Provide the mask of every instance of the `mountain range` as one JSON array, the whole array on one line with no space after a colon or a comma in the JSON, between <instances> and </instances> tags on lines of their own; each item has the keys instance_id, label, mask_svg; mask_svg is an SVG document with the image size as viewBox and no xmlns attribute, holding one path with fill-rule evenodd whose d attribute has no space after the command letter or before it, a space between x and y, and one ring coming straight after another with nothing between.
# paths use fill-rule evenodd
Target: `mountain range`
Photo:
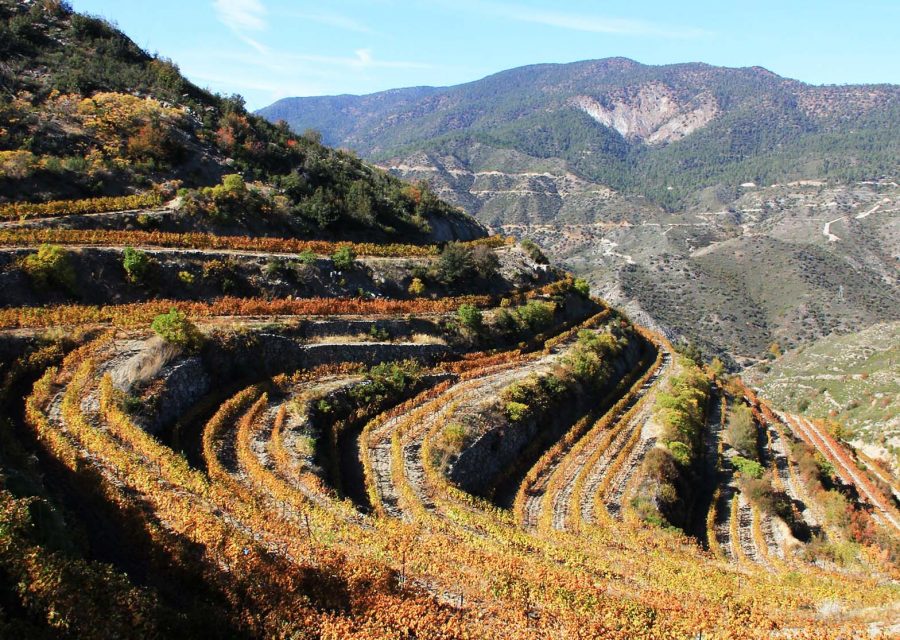
<instances>
[{"instance_id":1,"label":"mountain range","mask_svg":"<svg viewBox=\"0 0 900 640\"><path fill-rule=\"evenodd\" d=\"M463 154L475 145L518 152L540 159L561 158L579 176L625 192L642 195L671 210L681 209L698 188L750 181L763 184L806 178L863 179L897 172L900 137L894 125L900 115L900 87L892 85L813 86L779 76L761 67L734 69L693 63L650 67L622 57L565 64L534 65L502 72L477 81L448 88L414 87L367 95L283 99L259 112L269 120L284 120L297 130L313 128L323 132L325 143L349 147L365 156L384 161L419 151Z\"/></svg>"},{"instance_id":2,"label":"mountain range","mask_svg":"<svg viewBox=\"0 0 900 640\"><path fill-rule=\"evenodd\" d=\"M286 98L258 112L271 121L283 120L296 130L317 129L327 143L351 149L405 179L426 181L442 197L464 208L496 231L538 240L553 258L590 280L598 292L648 323L739 365L761 359L773 341L787 348L838 331L898 318L897 262L898 194L895 179L900 173L900 87L893 85L814 86L782 77L760 67L734 69L694 63L650 67L622 57L565 64L536 65L509 70L453 88L414 87L361 96Z\"/></svg>"}]
</instances>

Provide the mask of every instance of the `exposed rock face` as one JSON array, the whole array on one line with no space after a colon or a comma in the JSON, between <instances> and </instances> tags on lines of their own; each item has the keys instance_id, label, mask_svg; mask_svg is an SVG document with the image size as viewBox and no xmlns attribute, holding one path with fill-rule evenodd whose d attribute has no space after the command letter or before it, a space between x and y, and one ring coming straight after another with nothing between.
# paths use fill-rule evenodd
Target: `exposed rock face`
<instances>
[{"instance_id":1,"label":"exposed rock face","mask_svg":"<svg viewBox=\"0 0 900 640\"><path fill-rule=\"evenodd\" d=\"M627 139L639 140L648 144L662 144L681 139L710 122L718 113L716 101L710 94L702 93L687 103L679 99L671 88L659 82L653 82L635 87L631 87L603 96L599 100L586 95L580 95L573 98L571 103L605 126L615 129Z\"/></svg>"},{"instance_id":2,"label":"exposed rock face","mask_svg":"<svg viewBox=\"0 0 900 640\"><path fill-rule=\"evenodd\" d=\"M487 229L473 219L463 215L455 216L427 216L431 231L428 238L432 242L468 241L485 237L490 234Z\"/></svg>"},{"instance_id":3,"label":"exposed rock face","mask_svg":"<svg viewBox=\"0 0 900 640\"><path fill-rule=\"evenodd\" d=\"M164 425L168 425L174 422L201 397L210 391L212 382L210 377L204 369L202 361L199 357L192 357L181 361L166 369L160 377L162 381L162 387L165 393L160 396L162 400L158 403L158 409L153 423L147 426L150 433L158 433Z\"/></svg>"}]
</instances>

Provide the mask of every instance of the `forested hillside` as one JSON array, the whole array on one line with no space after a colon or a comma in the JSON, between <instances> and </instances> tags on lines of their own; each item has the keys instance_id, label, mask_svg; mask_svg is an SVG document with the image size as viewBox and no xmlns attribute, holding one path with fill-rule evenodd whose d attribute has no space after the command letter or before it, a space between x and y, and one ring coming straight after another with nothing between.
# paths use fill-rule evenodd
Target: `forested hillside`
<instances>
[{"instance_id":1,"label":"forested hillside","mask_svg":"<svg viewBox=\"0 0 900 640\"><path fill-rule=\"evenodd\" d=\"M598 292L677 341L687 341L736 367L763 358L774 341L786 349L834 332L898 319L897 265L892 248L900 238L897 179L900 174L900 88L889 85L827 87L807 85L758 68L732 69L693 63L655 67L619 58L558 65L540 65L515 69L457 87L400 89L372 95L284 99L260 112L274 121L285 118L295 129L318 128L326 140L355 149L400 176L429 183L440 196L454 202L497 231L538 241L550 256L589 280Z\"/></svg>"},{"instance_id":2,"label":"forested hillside","mask_svg":"<svg viewBox=\"0 0 900 640\"><path fill-rule=\"evenodd\" d=\"M539 65L509 70L468 84L451 87L400 89L372 95L283 99L259 112L273 122L283 120L299 131L311 128L321 131L329 143L349 147L374 160L388 162L420 150L448 156L474 144L512 150L537 158L562 158L579 177L628 193L643 195L669 210L679 210L698 189L721 184L736 186L745 182L769 184L800 179L862 180L898 174L900 138L895 125L900 117L900 88L891 85L818 87L783 78L761 68L732 69L699 64L647 66L622 57L557 65Z\"/></svg>"},{"instance_id":3,"label":"forested hillside","mask_svg":"<svg viewBox=\"0 0 900 640\"><path fill-rule=\"evenodd\" d=\"M221 97L188 83L173 62L148 55L123 34L102 20L70 12L63 2L0 2L0 120L0 202L6 218L29 212L14 205L21 200L49 202L65 199L145 193L142 203L161 203L179 193L184 210L197 214L209 228L232 231L250 226L260 231L314 235L355 232L361 236L427 238L432 231L452 240L454 231L465 237L484 235L426 189L407 185L345 153L322 146L316 137L304 137L247 112L240 96ZM255 186L249 190L224 186L215 192L196 189L214 186L233 173ZM124 199L121 208L136 208Z\"/></svg>"}]
</instances>

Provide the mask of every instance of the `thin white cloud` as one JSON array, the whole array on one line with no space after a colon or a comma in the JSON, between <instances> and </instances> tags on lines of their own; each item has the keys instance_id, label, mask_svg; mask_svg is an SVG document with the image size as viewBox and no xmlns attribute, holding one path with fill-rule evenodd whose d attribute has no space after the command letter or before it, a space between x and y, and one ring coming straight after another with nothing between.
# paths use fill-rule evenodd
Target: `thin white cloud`
<instances>
[{"instance_id":1,"label":"thin white cloud","mask_svg":"<svg viewBox=\"0 0 900 640\"><path fill-rule=\"evenodd\" d=\"M312 54L298 54L280 53L275 56L279 62L288 63L299 63L306 62L358 70L373 69L431 69L432 65L420 62L399 60L384 60L376 58L372 50L367 48L354 49L354 56L327 56Z\"/></svg>"},{"instance_id":2,"label":"thin white cloud","mask_svg":"<svg viewBox=\"0 0 900 640\"><path fill-rule=\"evenodd\" d=\"M253 38L241 33L235 34L244 42L262 54L266 54L270 53L270 49L264 45Z\"/></svg>"},{"instance_id":3,"label":"thin white cloud","mask_svg":"<svg viewBox=\"0 0 900 640\"><path fill-rule=\"evenodd\" d=\"M358 21L344 15L325 11L306 11L302 12L291 12L287 14L290 17L312 22L342 30L371 35L376 33L372 28Z\"/></svg>"},{"instance_id":4,"label":"thin white cloud","mask_svg":"<svg viewBox=\"0 0 900 640\"><path fill-rule=\"evenodd\" d=\"M242 41L261 53L265 54L269 52L268 48L246 32L260 32L265 30L267 26L266 20L267 10L260 0L214 0L213 5L220 21L231 30Z\"/></svg>"},{"instance_id":5,"label":"thin white cloud","mask_svg":"<svg viewBox=\"0 0 900 640\"><path fill-rule=\"evenodd\" d=\"M411 61L379 59L371 49L356 49L352 54L335 56L295 53L268 49L262 52L243 50L192 50L181 55L182 70L194 81L211 85L216 90L244 93L258 107L283 97L302 95L319 95L342 92L343 87L334 83L336 78L366 81L377 75L376 71L384 69L434 69L431 65ZM229 73L223 73L222 68L227 68Z\"/></svg>"},{"instance_id":6,"label":"thin white cloud","mask_svg":"<svg viewBox=\"0 0 900 640\"><path fill-rule=\"evenodd\" d=\"M582 32L632 36L644 36L670 38L694 38L710 35L707 31L698 28L683 26L660 24L647 21L553 10L543 10L521 5L491 2L473 2L465 0L439 0L446 8L455 9L462 8L505 19Z\"/></svg>"},{"instance_id":7,"label":"thin white cloud","mask_svg":"<svg viewBox=\"0 0 900 640\"><path fill-rule=\"evenodd\" d=\"M263 31L266 27L265 16L268 12L260 0L214 0L214 7L221 22L235 31Z\"/></svg>"}]
</instances>

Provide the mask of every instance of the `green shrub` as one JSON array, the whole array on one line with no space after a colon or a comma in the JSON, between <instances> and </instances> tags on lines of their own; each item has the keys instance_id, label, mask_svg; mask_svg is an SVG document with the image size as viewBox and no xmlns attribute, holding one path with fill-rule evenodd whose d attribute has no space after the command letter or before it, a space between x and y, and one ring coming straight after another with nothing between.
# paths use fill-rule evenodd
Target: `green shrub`
<instances>
[{"instance_id":1,"label":"green shrub","mask_svg":"<svg viewBox=\"0 0 900 640\"><path fill-rule=\"evenodd\" d=\"M756 425L753 420L752 412L747 406L741 403L735 403L730 409L726 431L726 438L728 442L741 456L754 460L758 458Z\"/></svg>"},{"instance_id":2,"label":"green shrub","mask_svg":"<svg viewBox=\"0 0 900 640\"><path fill-rule=\"evenodd\" d=\"M643 462L643 474L655 482L662 484L667 484L672 482L678 478L679 474L674 458L671 452L659 447L654 447L649 450Z\"/></svg>"},{"instance_id":3,"label":"green shrub","mask_svg":"<svg viewBox=\"0 0 900 640\"><path fill-rule=\"evenodd\" d=\"M296 261L303 265L308 266L314 265L316 261L317 257L313 251L307 249L299 253L296 257Z\"/></svg>"},{"instance_id":4,"label":"green shrub","mask_svg":"<svg viewBox=\"0 0 900 640\"><path fill-rule=\"evenodd\" d=\"M761 479L764 470L761 464L754 460L751 460L739 455L731 457L731 461L735 468L743 475L756 479Z\"/></svg>"},{"instance_id":5,"label":"green shrub","mask_svg":"<svg viewBox=\"0 0 900 640\"><path fill-rule=\"evenodd\" d=\"M704 423L704 409L708 397L709 383L701 369L682 356L679 361L683 367L682 371L671 378L667 389L658 393L655 405L657 416L663 427L663 442L679 442L687 446L693 453L691 457L695 456L700 445L701 433Z\"/></svg>"},{"instance_id":6,"label":"green shrub","mask_svg":"<svg viewBox=\"0 0 900 640\"><path fill-rule=\"evenodd\" d=\"M173 308L168 313L159 315L152 321L151 328L166 342L188 350L194 350L200 347L203 339L202 335L195 325L191 322L183 312Z\"/></svg>"},{"instance_id":7,"label":"green shrub","mask_svg":"<svg viewBox=\"0 0 900 640\"><path fill-rule=\"evenodd\" d=\"M349 246L341 246L332 254L331 258L334 265L338 270L343 271L349 270L353 268L356 255L352 248Z\"/></svg>"},{"instance_id":8,"label":"green shrub","mask_svg":"<svg viewBox=\"0 0 900 640\"><path fill-rule=\"evenodd\" d=\"M475 272L481 277L485 279L491 279L497 275L500 265L499 259L493 249L485 245L476 245L472 252L472 261Z\"/></svg>"},{"instance_id":9,"label":"green shrub","mask_svg":"<svg viewBox=\"0 0 900 640\"><path fill-rule=\"evenodd\" d=\"M519 331L519 325L516 317L510 312L508 308L500 308L493 316L492 326L502 335L508 335L516 333Z\"/></svg>"},{"instance_id":10,"label":"green shrub","mask_svg":"<svg viewBox=\"0 0 900 640\"><path fill-rule=\"evenodd\" d=\"M331 413L334 409L328 400L324 398L322 398L317 401L316 407L319 413L323 414L327 414Z\"/></svg>"},{"instance_id":11,"label":"green shrub","mask_svg":"<svg viewBox=\"0 0 900 640\"><path fill-rule=\"evenodd\" d=\"M483 313L476 307L469 304L462 304L457 311L457 318L461 326L465 329L476 333L480 332L483 327Z\"/></svg>"},{"instance_id":12,"label":"green shrub","mask_svg":"<svg viewBox=\"0 0 900 640\"><path fill-rule=\"evenodd\" d=\"M228 293L232 291L236 288L238 281L237 265L231 259L225 260L214 259L204 263L202 268L203 274L203 279L218 286L224 293Z\"/></svg>"},{"instance_id":13,"label":"green shrub","mask_svg":"<svg viewBox=\"0 0 900 640\"><path fill-rule=\"evenodd\" d=\"M514 401L506 402L505 408L505 412L508 419L512 422L521 422L529 416L531 409L529 405L524 403Z\"/></svg>"},{"instance_id":14,"label":"green shrub","mask_svg":"<svg viewBox=\"0 0 900 640\"><path fill-rule=\"evenodd\" d=\"M426 288L422 280L418 277L414 277L411 282L408 288L408 293L413 296L418 297L424 294L426 290Z\"/></svg>"},{"instance_id":15,"label":"green shrub","mask_svg":"<svg viewBox=\"0 0 900 640\"><path fill-rule=\"evenodd\" d=\"M574 290L581 295L586 298L590 298L590 287L589 283L585 280L581 278L576 278L573 285Z\"/></svg>"},{"instance_id":16,"label":"green shrub","mask_svg":"<svg viewBox=\"0 0 900 640\"><path fill-rule=\"evenodd\" d=\"M676 349L684 356L693 362L696 366L702 366L704 361L703 351L695 344L689 342L685 342L676 346Z\"/></svg>"},{"instance_id":17,"label":"green shrub","mask_svg":"<svg viewBox=\"0 0 900 640\"><path fill-rule=\"evenodd\" d=\"M61 287L70 292L74 292L76 285L76 277L75 270L72 264L69 252L60 246L44 244L39 247L37 252L24 258L21 264L23 269L39 288L49 288L55 286Z\"/></svg>"},{"instance_id":18,"label":"green shrub","mask_svg":"<svg viewBox=\"0 0 900 640\"><path fill-rule=\"evenodd\" d=\"M448 451L452 453L457 453L462 450L469 435L469 431L466 425L456 422L450 422L442 429L442 439L445 444Z\"/></svg>"},{"instance_id":19,"label":"green shrub","mask_svg":"<svg viewBox=\"0 0 900 640\"><path fill-rule=\"evenodd\" d=\"M533 385L528 384L528 379L522 381L512 383L503 390L502 394L502 398L511 402L524 403L529 397L533 390Z\"/></svg>"},{"instance_id":20,"label":"green shrub","mask_svg":"<svg viewBox=\"0 0 900 640\"><path fill-rule=\"evenodd\" d=\"M134 283L139 283L145 281L149 273L152 262L150 256L145 252L129 247L125 247L123 254L123 265L128 281Z\"/></svg>"},{"instance_id":21,"label":"green shrub","mask_svg":"<svg viewBox=\"0 0 900 640\"><path fill-rule=\"evenodd\" d=\"M294 448L300 456L312 456L315 451L315 440L312 436L305 434L297 435L294 441Z\"/></svg>"},{"instance_id":22,"label":"green shrub","mask_svg":"<svg viewBox=\"0 0 900 640\"><path fill-rule=\"evenodd\" d=\"M672 455L677 462L684 467L691 465L693 454L691 448L686 444L679 441L670 441L667 445Z\"/></svg>"},{"instance_id":23,"label":"green shrub","mask_svg":"<svg viewBox=\"0 0 900 640\"><path fill-rule=\"evenodd\" d=\"M851 507L846 497L838 491L834 490L830 490L822 493L819 498L826 521L842 528L848 527L850 523Z\"/></svg>"},{"instance_id":24,"label":"green shrub","mask_svg":"<svg viewBox=\"0 0 900 640\"><path fill-rule=\"evenodd\" d=\"M382 402L389 399L398 397L416 385L421 378L422 372L420 365L412 359L396 362L385 362L371 367L365 375L365 383L354 387L351 394L358 403L365 405Z\"/></svg>"},{"instance_id":25,"label":"green shrub","mask_svg":"<svg viewBox=\"0 0 900 640\"><path fill-rule=\"evenodd\" d=\"M522 247L533 261L539 264L548 264L549 260L538 245L533 241L526 238L521 241L521 245Z\"/></svg>"},{"instance_id":26,"label":"green shrub","mask_svg":"<svg viewBox=\"0 0 900 640\"><path fill-rule=\"evenodd\" d=\"M189 286L195 282L195 276L190 272L182 270L178 272L178 277L180 281Z\"/></svg>"},{"instance_id":27,"label":"green shrub","mask_svg":"<svg viewBox=\"0 0 900 640\"><path fill-rule=\"evenodd\" d=\"M545 394L551 397L559 396L567 391L566 383L558 376L552 373L541 377L540 380L540 385Z\"/></svg>"},{"instance_id":28,"label":"green shrub","mask_svg":"<svg viewBox=\"0 0 900 640\"><path fill-rule=\"evenodd\" d=\"M369 331L369 335L373 340L381 342L387 342L390 338L390 333L384 328L380 328L375 324L371 324Z\"/></svg>"},{"instance_id":29,"label":"green shrub","mask_svg":"<svg viewBox=\"0 0 900 640\"><path fill-rule=\"evenodd\" d=\"M565 360L565 365L580 382L592 386L602 386L606 382L611 370L608 360L619 353L621 349L615 337L608 333L598 334L594 332L584 330L579 332L577 343Z\"/></svg>"},{"instance_id":30,"label":"green shrub","mask_svg":"<svg viewBox=\"0 0 900 640\"><path fill-rule=\"evenodd\" d=\"M467 246L458 242L452 242L445 246L437 262L436 268L438 280L448 285L453 284L471 275L474 270L474 264L472 250Z\"/></svg>"},{"instance_id":31,"label":"green shrub","mask_svg":"<svg viewBox=\"0 0 900 640\"><path fill-rule=\"evenodd\" d=\"M522 324L534 332L539 332L551 326L553 322L556 307L554 303L532 300L516 309L515 313Z\"/></svg>"},{"instance_id":32,"label":"green shrub","mask_svg":"<svg viewBox=\"0 0 900 640\"><path fill-rule=\"evenodd\" d=\"M266 263L263 269L265 275L270 278L283 274L287 268L287 261L282 258L271 258Z\"/></svg>"},{"instance_id":33,"label":"green shrub","mask_svg":"<svg viewBox=\"0 0 900 640\"><path fill-rule=\"evenodd\" d=\"M243 178L238 174L230 174L224 176L221 185L213 188L221 193L238 196L243 194L246 190L246 184Z\"/></svg>"}]
</instances>

